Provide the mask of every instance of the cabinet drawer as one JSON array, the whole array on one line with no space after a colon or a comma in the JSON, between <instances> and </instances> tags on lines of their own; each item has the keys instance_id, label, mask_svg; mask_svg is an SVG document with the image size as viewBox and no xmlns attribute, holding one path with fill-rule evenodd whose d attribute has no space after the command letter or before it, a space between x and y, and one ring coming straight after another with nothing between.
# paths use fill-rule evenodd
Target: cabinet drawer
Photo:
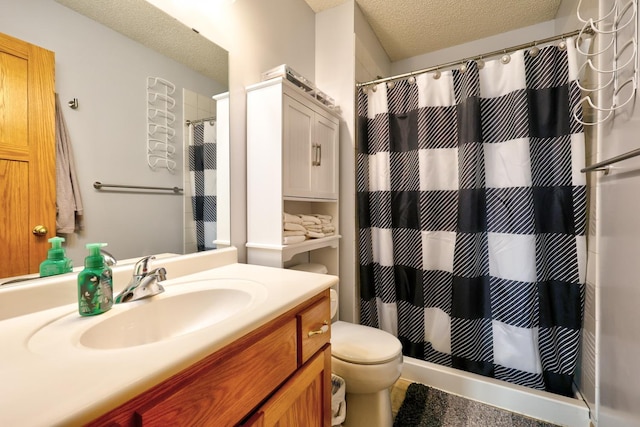
<instances>
[{"instance_id":1,"label":"cabinet drawer","mask_svg":"<svg viewBox=\"0 0 640 427\"><path fill-rule=\"evenodd\" d=\"M309 307L302 311L297 315L298 333L298 366L302 365L322 347L330 341L330 299L327 292L327 296L325 296Z\"/></svg>"}]
</instances>

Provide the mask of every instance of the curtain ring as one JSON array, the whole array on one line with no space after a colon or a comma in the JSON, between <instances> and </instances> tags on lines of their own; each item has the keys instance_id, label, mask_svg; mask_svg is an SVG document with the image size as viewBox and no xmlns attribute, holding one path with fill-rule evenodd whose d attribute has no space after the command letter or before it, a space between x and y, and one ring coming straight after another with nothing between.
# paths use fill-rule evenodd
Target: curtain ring
<instances>
[{"instance_id":1,"label":"curtain ring","mask_svg":"<svg viewBox=\"0 0 640 427\"><path fill-rule=\"evenodd\" d=\"M465 62L464 62L460 65L459 69L461 73L465 73L466 72L468 68L466 64L466 59Z\"/></svg>"},{"instance_id":2,"label":"curtain ring","mask_svg":"<svg viewBox=\"0 0 640 427\"><path fill-rule=\"evenodd\" d=\"M485 65L485 63L482 57L479 57L476 61L476 62L478 69L483 69Z\"/></svg>"},{"instance_id":3,"label":"curtain ring","mask_svg":"<svg viewBox=\"0 0 640 427\"><path fill-rule=\"evenodd\" d=\"M436 69L433 75L433 78L437 80L438 79L441 77L441 73L439 69Z\"/></svg>"},{"instance_id":4,"label":"curtain ring","mask_svg":"<svg viewBox=\"0 0 640 427\"><path fill-rule=\"evenodd\" d=\"M387 82L387 88L389 89L393 89L395 85L395 82L391 81Z\"/></svg>"},{"instance_id":5,"label":"curtain ring","mask_svg":"<svg viewBox=\"0 0 640 427\"><path fill-rule=\"evenodd\" d=\"M558 49L562 51L565 51L567 48L567 44L565 40L563 39L558 45Z\"/></svg>"},{"instance_id":6,"label":"curtain ring","mask_svg":"<svg viewBox=\"0 0 640 427\"><path fill-rule=\"evenodd\" d=\"M371 88L372 92L376 92L377 90L377 85L373 85Z\"/></svg>"},{"instance_id":7,"label":"curtain ring","mask_svg":"<svg viewBox=\"0 0 640 427\"><path fill-rule=\"evenodd\" d=\"M539 54L540 50L537 46L537 42L535 41L534 40L534 45L528 52L529 56L531 57L535 57Z\"/></svg>"},{"instance_id":8,"label":"curtain ring","mask_svg":"<svg viewBox=\"0 0 640 427\"><path fill-rule=\"evenodd\" d=\"M414 84L416 82L416 78L412 75L408 78L408 83L410 84Z\"/></svg>"},{"instance_id":9,"label":"curtain ring","mask_svg":"<svg viewBox=\"0 0 640 427\"><path fill-rule=\"evenodd\" d=\"M511 58L509 54L508 54L505 49L504 54L501 58L501 63L506 65L507 64L510 62Z\"/></svg>"}]
</instances>

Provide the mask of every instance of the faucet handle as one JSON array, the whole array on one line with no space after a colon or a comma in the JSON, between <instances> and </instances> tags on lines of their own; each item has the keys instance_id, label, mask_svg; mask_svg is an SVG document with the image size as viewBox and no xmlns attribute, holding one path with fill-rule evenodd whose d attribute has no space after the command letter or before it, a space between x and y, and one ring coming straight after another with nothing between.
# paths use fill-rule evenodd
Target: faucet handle
<instances>
[{"instance_id":1,"label":"faucet handle","mask_svg":"<svg viewBox=\"0 0 640 427\"><path fill-rule=\"evenodd\" d=\"M156 258L153 255L151 256L147 256L142 258L138 261L136 263L134 269L134 275L139 276L145 276L148 272L148 266L150 261Z\"/></svg>"}]
</instances>

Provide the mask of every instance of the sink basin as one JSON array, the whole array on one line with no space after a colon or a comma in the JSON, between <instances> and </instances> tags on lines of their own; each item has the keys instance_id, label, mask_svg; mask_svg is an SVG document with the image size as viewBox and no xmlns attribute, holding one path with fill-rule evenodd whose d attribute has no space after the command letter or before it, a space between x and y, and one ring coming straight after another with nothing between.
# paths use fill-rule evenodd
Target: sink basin
<instances>
[{"instance_id":1,"label":"sink basin","mask_svg":"<svg viewBox=\"0 0 640 427\"><path fill-rule=\"evenodd\" d=\"M251 294L245 290L223 289L202 290L176 295L142 304L126 311L121 312L98 323L87 330L80 337L79 343L86 347L98 349L109 349L135 346L159 341L186 334L212 325L228 318L249 305L252 299Z\"/></svg>"},{"instance_id":2,"label":"sink basin","mask_svg":"<svg viewBox=\"0 0 640 427\"><path fill-rule=\"evenodd\" d=\"M138 301L114 305L111 310L99 316L81 317L75 312L64 316L42 327L29 339L29 348L36 353L48 353L61 347L62 342L67 342L77 348L104 350L109 349L122 349L171 340L212 326L246 312L266 298L266 289L259 283L246 280L230 279L212 279L165 285L165 292L154 297Z\"/></svg>"}]
</instances>

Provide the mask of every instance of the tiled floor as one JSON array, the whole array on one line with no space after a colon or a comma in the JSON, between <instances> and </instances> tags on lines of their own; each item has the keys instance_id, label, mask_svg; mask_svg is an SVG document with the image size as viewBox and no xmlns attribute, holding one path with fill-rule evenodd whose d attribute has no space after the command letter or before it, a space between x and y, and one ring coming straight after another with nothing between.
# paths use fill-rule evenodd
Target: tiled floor
<instances>
[{"instance_id":1,"label":"tiled floor","mask_svg":"<svg viewBox=\"0 0 640 427\"><path fill-rule=\"evenodd\" d=\"M391 394L392 408L394 419L404 399L407 388L412 382L401 378L391 387Z\"/></svg>"}]
</instances>

